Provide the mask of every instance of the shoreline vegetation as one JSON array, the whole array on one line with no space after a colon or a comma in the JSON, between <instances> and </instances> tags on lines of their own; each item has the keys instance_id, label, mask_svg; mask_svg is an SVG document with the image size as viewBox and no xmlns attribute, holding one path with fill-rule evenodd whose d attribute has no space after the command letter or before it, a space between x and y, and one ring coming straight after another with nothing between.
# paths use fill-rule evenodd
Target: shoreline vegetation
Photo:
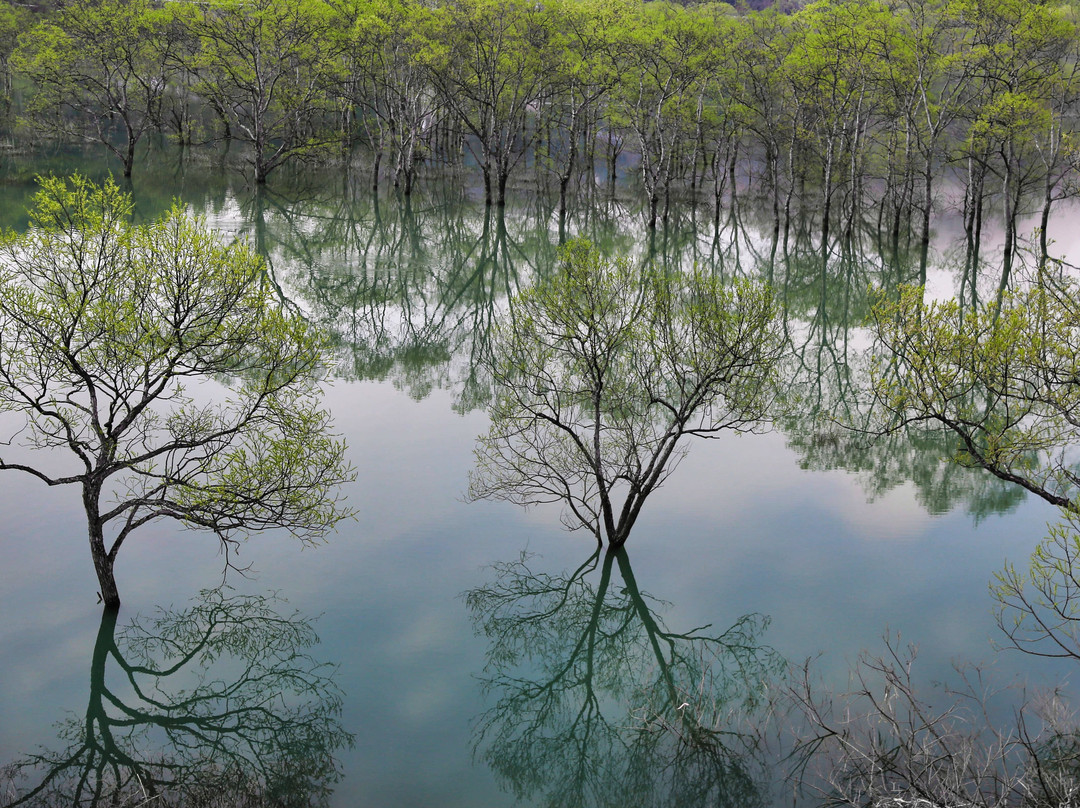
<instances>
[{"instance_id":1,"label":"shoreline vegetation","mask_svg":"<svg viewBox=\"0 0 1080 808\"><path fill-rule=\"evenodd\" d=\"M835 234L850 233L866 209L876 209L880 228L897 244L910 226L925 279L933 212L944 184L960 183L968 262L976 262L989 217L1000 215L1004 234L1001 286L1007 287L1018 249L1017 221L1024 212L1037 211L1041 225L1039 252L1048 258L1046 230L1054 205L1077 194L1078 157L1073 140L1080 89L1076 9L1069 3L1008 0L853 0L811 3L791 13L708 3L690 6L632 0L564 0L536 5L525 0L465 0L433 6L411 0L215 0L209 3L79 0L0 10L0 62L8 144L50 141L99 142L114 153L127 177L134 173L138 145L161 134L184 146L228 141L245 154L246 176L261 186L283 165L365 153L372 190L391 185L407 197L427 178L454 167L479 177L487 205L505 205L508 187L531 167L559 190L559 215L565 219L568 198L588 185L612 186L621 169L636 172L649 229L668 221L673 201L688 195L712 203L715 224L740 193L752 195L770 211L772 242L787 247L799 209L814 212L824 254Z\"/></svg>"}]
</instances>

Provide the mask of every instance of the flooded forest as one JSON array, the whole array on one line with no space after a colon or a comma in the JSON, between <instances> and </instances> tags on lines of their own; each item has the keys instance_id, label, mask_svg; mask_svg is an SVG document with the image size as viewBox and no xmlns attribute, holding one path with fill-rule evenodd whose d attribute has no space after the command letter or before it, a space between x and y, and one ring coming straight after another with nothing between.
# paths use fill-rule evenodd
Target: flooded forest
<instances>
[{"instance_id":1,"label":"flooded forest","mask_svg":"<svg viewBox=\"0 0 1080 808\"><path fill-rule=\"evenodd\" d=\"M911 808L1065 808L1080 802L1080 454L1080 198L1080 7L1070 0L823 0L762 5L626 0L69 0L0 4L0 616L0 806L671 806Z\"/></svg>"}]
</instances>

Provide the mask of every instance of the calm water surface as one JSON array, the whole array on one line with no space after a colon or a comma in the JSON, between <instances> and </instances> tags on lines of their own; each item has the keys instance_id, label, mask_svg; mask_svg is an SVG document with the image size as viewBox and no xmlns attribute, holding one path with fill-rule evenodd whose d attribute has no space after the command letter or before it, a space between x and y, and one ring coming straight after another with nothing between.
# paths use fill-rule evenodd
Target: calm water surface
<instances>
[{"instance_id":1,"label":"calm water surface","mask_svg":"<svg viewBox=\"0 0 1080 808\"><path fill-rule=\"evenodd\" d=\"M270 259L275 280L292 303L330 328L338 340L339 374L325 394L359 475L346 493L359 515L324 546L307 551L273 534L254 537L240 551L252 573L227 581L238 595L276 593L314 622L322 643L306 652L337 667L335 681L343 693L341 725L356 741L337 752L343 777L330 800L334 806L497 806L553 800L556 785L573 777L574 751L541 752L513 733L517 718L491 714L509 693L491 663L496 642L464 594L500 584L497 566L529 553L531 573L564 580L594 551L589 538L561 530L556 506L531 509L464 499L474 438L486 428L482 380L474 369L490 324L505 311L506 295L549 269L559 231L539 201L509 206L501 223L464 199L455 183L418 196L408 209L392 198L377 203L340 176L295 187L285 179L259 197L205 159L164 164L134 180L140 216L152 217L177 194L225 234L251 239ZM954 660L983 661L1000 677L1053 681L1070 669L994 649L995 631L987 583L1006 560L1024 560L1054 515L1049 507L940 465L935 449L896 445L867 453L843 452L796 414L776 431L698 443L665 487L652 496L627 545L627 567L603 572L602 563L580 575L575 590L587 605L604 584L614 616L635 590L671 634L709 625L720 633L747 615L769 616L771 624L755 638L791 661L818 654L823 679L843 688L850 664L862 649L879 649L886 630L918 644L920 678L946 678ZM59 749L56 722L86 713L100 615L78 496L8 473L0 484L3 524L0 556L0 764L41 748ZM793 258L770 269L790 313L790 328L805 344L798 379L812 378L806 408L842 399L834 359L855 357L867 283L884 271L871 257L825 278ZM187 608L202 589L221 583L222 561L210 537L151 524L126 547L116 570L124 599L120 624L163 607ZM670 262L708 262L722 272L767 273L753 258L763 245L751 220L714 238L707 213L697 230L687 213L653 249ZM596 708L609 725L648 708L641 688L655 662L636 645L621 653L598 696ZM606 202L579 213L570 226L613 250L642 255L650 250L634 212ZM570 625L527 640L514 676L538 684L587 627ZM512 751L542 774L531 785L479 729L495 720L508 729ZM0 193L1 215L15 227L32 185L22 169ZM948 290L949 224L943 220L931 288ZM567 729L553 720L537 730L555 746ZM524 597L508 611L525 616L537 602ZM44 170L65 170L70 163L58 159ZM566 710L581 696L570 690Z\"/></svg>"}]
</instances>

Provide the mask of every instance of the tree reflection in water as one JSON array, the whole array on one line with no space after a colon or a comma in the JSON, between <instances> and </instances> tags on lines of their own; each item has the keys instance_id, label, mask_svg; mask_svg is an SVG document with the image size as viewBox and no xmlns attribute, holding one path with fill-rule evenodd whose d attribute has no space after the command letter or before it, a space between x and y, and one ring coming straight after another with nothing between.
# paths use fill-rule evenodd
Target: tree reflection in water
<instances>
[{"instance_id":1,"label":"tree reflection in water","mask_svg":"<svg viewBox=\"0 0 1080 808\"><path fill-rule=\"evenodd\" d=\"M335 667L318 661L305 651L319 641L310 621L295 612L283 611L284 601L277 596L244 596L220 589L203 592L195 605L183 610L164 609L117 629L117 610L104 611L91 661L89 702L85 716L71 716L59 724L59 748L35 752L6 768L11 782L20 785L9 805L68 806L303 806L326 804L339 775L335 753L353 740L339 722L343 696L334 681Z\"/></svg>"},{"instance_id":2,"label":"tree reflection in water","mask_svg":"<svg viewBox=\"0 0 1080 808\"><path fill-rule=\"evenodd\" d=\"M574 571L556 575L533 571L531 555L494 566L494 581L464 594L476 631L490 640L482 687L495 698L494 705L477 719L474 750L515 796L548 805L599 806L622 804L631 793L635 804L684 806L713 805L746 808L766 804L764 762L752 729L768 706L768 681L782 669L781 657L759 642L768 618L748 614L720 633L705 625L682 633L669 630L658 613L666 604L639 591L626 551L597 552Z\"/></svg>"}]
</instances>

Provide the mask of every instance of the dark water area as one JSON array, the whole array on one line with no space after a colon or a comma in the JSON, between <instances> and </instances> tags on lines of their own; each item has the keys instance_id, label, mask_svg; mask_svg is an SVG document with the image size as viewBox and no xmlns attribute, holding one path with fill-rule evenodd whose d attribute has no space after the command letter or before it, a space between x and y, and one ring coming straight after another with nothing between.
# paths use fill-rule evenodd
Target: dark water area
<instances>
[{"instance_id":1,"label":"dark water area","mask_svg":"<svg viewBox=\"0 0 1080 808\"><path fill-rule=\"evenodd\" d=\"M226 238L245 238L263 254L282 299L330 332L337 370L324 395L358 474L345 493L358 514L323 546L302 550L284 534L255 535L239 551L248 576L231 575L221 591L223 563L214 538L154 522L133 537L117 563L122 611L102 621L78 494L8 473L0 485L4 525L0 547L0 766L38 754L37 765L0 778L0 805L54 773L38 804L72 804L71 789L102 761L138 772L129 793L159 781L208 804L238 804L244 795L332 806L729 805L781 804L780 794L761 790L769 768L737 741L761 708L762 685L809 656L822 683L842 691L860 651L880 652L887 633L919 646L915 674L924 683L951 679L954 662L978 662L1000 683L1070 684L1071 665L1000 650L988 584L1007 561L1023 563L1056 515L1052 509L982 475L944 462L949 446L935 436L898 436L868 447L819 419L820 413L858 410L870 289L917 278L917 262L881 249L869 227L825 263L813 251L812 223L786 253L771 250L766 215L750 203L725 212L718 229L708 207L677 206L669 227L649 237L631 193L582 197L563 224L545 193L518 193L503 211L485 208L462 177L429 184L409 200L372 192L346 170L283 168L268 188L253 189L214 151L155 158L132 181L137 219L150 221L179 198ZM552 271L561 239L581 233L611 254L771 282L796 352L785 370L796 405L769 431L696 442L669 481L648 502L622 555L595 554L591 537L561 529L560 507L465 501L475 439L487 428L489 384L478 364L511 296ZM9 157L0 189L0 224L21 229L36 174L79 172L103 179L110 166L93 154L57 152L28 163ZM928 280L930 295L956 294L955 222L946 211L938 225ZM708 730L723 742L688 744L689 727ZM229 712L258 703L261 717L250 722ZM1060 251L1068 252L1067 213L1062 213ZM1010 696L993 704L1007 718Z\"/></svg>"}]
</instances>

